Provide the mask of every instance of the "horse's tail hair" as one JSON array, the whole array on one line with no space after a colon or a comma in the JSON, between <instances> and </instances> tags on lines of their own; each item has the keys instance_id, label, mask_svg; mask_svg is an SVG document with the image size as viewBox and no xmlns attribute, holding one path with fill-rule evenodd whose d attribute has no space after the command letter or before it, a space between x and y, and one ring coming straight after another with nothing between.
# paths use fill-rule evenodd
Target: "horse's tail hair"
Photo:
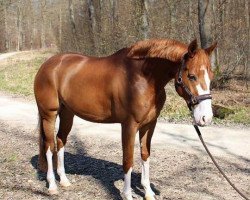
<instances>
[{"instance_id":1,"label":"horse's tail hair","mask_svg":"<svg viewBox=\"0 0 250 200\"><path fill-rule=\"evenodd\" d=\"M39 148L38 165L38 169L43 172L46 172L47 170L47 162L45 148L45 134L44 132L42 119L40 114L39 113L38 120L38 124L39 140Z\"/></svg>"}]
</instances>

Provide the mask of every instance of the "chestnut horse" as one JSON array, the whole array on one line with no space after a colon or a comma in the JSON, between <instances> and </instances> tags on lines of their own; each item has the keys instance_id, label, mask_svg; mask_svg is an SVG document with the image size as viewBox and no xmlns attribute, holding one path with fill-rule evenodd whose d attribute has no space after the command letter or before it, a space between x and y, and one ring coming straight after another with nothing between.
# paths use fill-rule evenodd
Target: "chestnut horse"
<instances>
[{"instance_id":1,"label":"chestnut horse","mask_svg":"<svg viewBox=\"0 0 250 200\"><path fill-rule=\"evenodd\" d=\"M49 184L49 194L57 194L57 187L53 170L53 157L57 162L57 172L60 177L60 184L66 187L71 184L65 174L64 161L64 147L73 123L74 114L90 122L109 123L120 123L122 132L123 168L125 174L122 195L125 199L132 200L131 187L131 175L133 163L134 146L136 134L139 130L139 135L141 148L142 170L141 183L145 190L146 199L154 199L154 193L150 187L149 174L149 161L151 140L157 120L166 98L164 87L171 79L175 78L177 93L183 97L192 111L195 123L202 126L209 124L212 119L211 97L202 98L195 103L191 103L193 97L198 97L210 94L210 81L213 76L210 64L210 56L216 44L206 49L198 49L196 40L187 45L177 41L164 39L160 40L143 40L129 47L122 49L110 56L97 58L72 53L56 55L47 60L40 68L35 78L34 87L35 96L38 108L40 121L40 143L39 170L47 170L47 180ZM59 114L60 121L58 133L54 134L56 118Z\"/></svg>"}]
</instances>

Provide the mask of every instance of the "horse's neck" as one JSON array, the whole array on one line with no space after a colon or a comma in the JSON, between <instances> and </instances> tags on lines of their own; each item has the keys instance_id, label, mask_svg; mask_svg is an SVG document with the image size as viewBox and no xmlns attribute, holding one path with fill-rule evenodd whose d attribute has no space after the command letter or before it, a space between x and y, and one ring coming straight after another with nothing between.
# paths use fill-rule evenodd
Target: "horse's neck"
<instances>
[{"instance_id":1,"label":"horse's neck","mask_svg":"<svg viewBox=\"0 0 250 200\"><path fill-rule=\"evenodd\" d=\"M158 90L164 89L167 83L175 77L177 73L181 63L181 57L179 62L174 62L164 59L152 59L148 60L144 68L145 73L152 81L151 81L155 86L155 88L160 89Z\"/></svg>"},{"instance_id":2,"label":"horse's neck","mask_svg":"<svg viewBox=\"0 0 250 200\"><path fill-rule=\"evenodd\" d=\"M152 71L152 74L155 80L155 87L157 87L160 89L164 89L164 88L169 81L175 77L178 72L182 59L184 55L187 51L187 46L178 42L176 43L173 42L173 44L163 48L162 49L156 46L155 48L150 51L148 62L148 67L149 65Z\"/></svg>"}]
</instances>

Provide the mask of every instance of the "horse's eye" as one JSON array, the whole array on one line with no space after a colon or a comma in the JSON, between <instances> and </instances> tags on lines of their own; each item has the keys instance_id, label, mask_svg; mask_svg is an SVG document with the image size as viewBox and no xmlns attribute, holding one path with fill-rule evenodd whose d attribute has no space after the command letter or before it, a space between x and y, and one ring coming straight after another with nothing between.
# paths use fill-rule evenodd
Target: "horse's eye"
<instances>
[{"instance_id":1,"label":"horse's eye","mask_svg":"<svg viewBox=\"0 0 250 200\"><path fill-rule=\"evenodd\" d=\"M197 79L195 75L189 74L188 75L188 79L191 81L196 81Z\"/></svg>"}]
</instances>

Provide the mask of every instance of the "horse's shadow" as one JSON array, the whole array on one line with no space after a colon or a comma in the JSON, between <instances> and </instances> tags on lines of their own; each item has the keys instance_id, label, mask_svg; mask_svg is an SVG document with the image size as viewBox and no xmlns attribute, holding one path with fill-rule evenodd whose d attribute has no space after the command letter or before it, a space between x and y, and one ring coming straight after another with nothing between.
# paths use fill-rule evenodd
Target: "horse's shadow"
<instances>
[{"instance_id":1,"label":"horse's shadow","mask_svg":"<svg viewBox=\"0 0 250 200\"><path fill-rule=\"evenodd\" d=\"M91 176L99 181L105 188L109 192L113 199L119 200L123 198L120 196L121 191L116 187L114 183L119 180L123 179L123 173L122 166L113 162L108 161L91 157L85 154L72 154L65 151L65 166L66 174L75 174L80 175ZM132 188L135 193L140 196L144 196L144 193L142 191L142 187L140 183L140 174L136 173L132 173ZM31 163L35 169L37 169L38 155L32 157ZM37 171L38 179L43 181L46 180L46 174ZM154 186L152 184L153 188L154 191ZM157 191L154 192L158 193Z\"/></svg>"}]
</instances>

